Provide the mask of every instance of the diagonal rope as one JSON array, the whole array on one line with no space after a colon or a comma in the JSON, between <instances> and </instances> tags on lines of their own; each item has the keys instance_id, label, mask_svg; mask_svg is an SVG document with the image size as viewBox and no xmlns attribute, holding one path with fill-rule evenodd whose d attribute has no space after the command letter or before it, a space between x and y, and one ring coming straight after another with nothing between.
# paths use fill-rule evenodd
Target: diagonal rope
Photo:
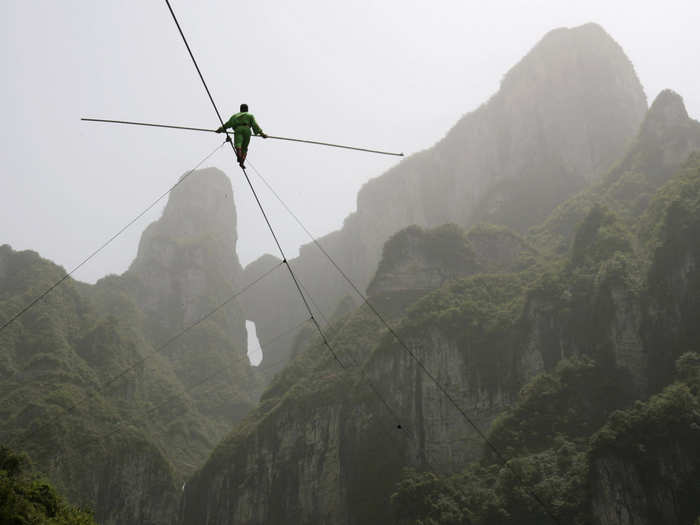
<instances>
[{"instance_id":1,"label":"diagonal rope","mask_svg":"<svg viewBox=\"0 0 700 525\"><path fill-rule=\"evenodd\" d=\"M147 417L157 412L172 402L180 399L185 400L184 395L194 390L227 371L227 368L220 368L182 391L175 394L148 410L143 416ZM78 444L72 449L74 453L83 453L84 447L94 442L102 440L121 431L125 421L117 423L116 428L108 432L88 439ZM262 349L290 334L309 322L309 318L300 322L261 344L260 347ZM262 370L276 366L279 362L283 362L287 359L281 359L255 369ZM247 360L248 356L244 356L233 361L231 364L233 364Z\"/></svg>"},{"instance_id":2,"label":"diagonal rope","mask_svg":"<svg viewBox=\"0 0 700 525\"><path fill-rule=\"evenodd\" d=\"M448 400L491 449L504 466L508 466L515 474L513 467L509 465L506 459L495 446L471 419L448 391L439 382L384 318L340 268L330 257L323 248L322 251L331 261L387 328L392 335L407 352L416 363L433 382ZM281 255L283 264L285 264L307 310L311 316L311 320L321 336L324 343L340 366L346 368L330 345L324 333L314 315L295 275L286 257L275 232L247 173L246 169L241 166L242 171ZM223 121L211 94L173 10L169 0L165 0L168 7L212 104L222 125ZM532 497L540 504L548 515L558 524L559 520L536 494L531 493ZM233 143L229 141L232 151L234 151ZM315 244L320 247L320 243L314 239Z\"/></svg>"},{"instance_id":3,"label":"diagonal rope","mask_svg":"<svg viewBox=\"0 0 700 525\"><path fill-rule=\"evenodd\" d=\"M222 126L223 126L224 122L201 71L187 40L175 14L169 0L165 0L166 4L175 23L192 61L196 69L200 79L205 89L209 99L213 107Z\"/></svg>"},{"instance_id":4,"label":"diagonal rope","mask_svg":"<svg viewBox=\"0 0 700 525\"><path fill-rule=\"evenodd\" d=\"M505 463L505 459L498 450L471 419L451 395L425 366L422 362L403 340L394 329L347 274L336 262L311 232L305 226L299 218L290 208L255 167L249 162L254 171L292 217L340 274L387 329L398 343L408 352L411 357L448 399L453 406L460 412L463 417L489 446L501 461Z\"/></svg>"},{"instance_id":5,"label":"diagonal rope","mask_svg":"<svg viewBox=\"0 0 700 525\"><path fill-rule=\"evenodd\" d=\"M519 476L508 460L468 415L465 411L449 392L428 369L415 353L381 314L343 269L335 261L316 238L306 227L299 218L290 208L252 163L248 162L256 174L312 241L369 308L387 329L393 337L421 369L478 435L495 455L501 464ZM560 524L559 520L539 496L527 488L529 495L538 502L550 518Z\"/></svg>"},{"instance_id":6,"label":"diagonal rope","mask_svg":"<svg viewBox=\"0 0 700 525\"><path fill-rule=\"evenodd\" d=\"M160 353L175 341L213 315L246 291L255 285L280 267L283 263L279 263L256 279L234 293L221 303L194 322L181 330L147 355L133 363L118 374L110 379L97 389L90 392L79 401L75 402L68 408L56 415L33 431L29 431L25 432L24 439L18 439L23 443L35 436L45 428L51 425L60 417L70 414L97 394L106 391L120 379L134 369Z\"/></svg>"},{"instance_id":7,"label":"diagonal rope","mask_svg":"<svg viewBox=\"0 0 700 525\"><path fill-rule=\"evenodd\" d=\"M321 337L323 343L338 364L343 369L348 369L331 345L325 333L321 327L313 312L305 294L302 290L301 285L294 271L289 263L275 231L255 189L247 173L246 169L241 166L242 172L260 211L273 238L282 259L282 264L285 265L307 311L313 324ZM204 78L173 10L169 0L165 0L169 10L188 51L216 113L223 126L223 121ZM374 386L373 390L381 398L384 405L393 413L388 403L378 392ZM235 153L234 144L229 140L232 151ZM402 425L398 423L396 428L401 429Z\"/></svg>"},{"instance_id":8,"label":"diagonal rope","mask_svg":"<svg viewBox=\"0 0 700 525\"><path fill-rule=\"evenodd\" d=\"M275 231L252 183L245 168L241 167L243 173L246 181L250 189L281 256L282 262L287 268L291 278L310 316L312 322L319 332L325 344L329 349L335 359L343 369L345 366L328 343L327 339L314 315L295 274L288 262L286 256ZM200 69L182 29L173 10L169 0L164 0L167 6L190 56L213 107L223 127L223 120ZM232 141L227 140L231 147L231 149L235 154L235 149Z\"/></svg>"},{"instance_id":9,"label":"diagonal rope","mask_svg":"<svg viewBox=\"0 0 700 525\"><path fill-rule=\"evenodd\" d=\"M1 332L44 298L93 258L142 217L168 195L190 175L217 152L225 143L225 141L200 161L165 192L156 199L141 212L83 260L76 266L46 289L46 290L34 299L0 326L0 332Z\"/></svg>"}]
</instances>

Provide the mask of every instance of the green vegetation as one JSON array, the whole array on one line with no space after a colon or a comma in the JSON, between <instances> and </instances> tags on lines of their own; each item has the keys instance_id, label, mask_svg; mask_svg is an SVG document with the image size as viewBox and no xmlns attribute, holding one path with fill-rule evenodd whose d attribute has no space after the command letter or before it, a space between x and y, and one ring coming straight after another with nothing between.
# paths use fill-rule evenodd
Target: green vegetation
<instances>
[{"instance_id":1,"label":"green vegetation","mask_svg":"<svg viewBox=\"0 0 700 525\"><path fill-rule=\"evenodd\" d=\"M648 508L641 508L641 515L659 523L669 516L660 515L654 495L670 489L678 506L677 523L688 523L697 515L700 492L697 481L700 470L700 452L697 445L700 428L700 355L686 353L678 362L678 381L646 402L638 402L629 409L612 411L615 404L603 399L605 393L595 391L600 382L608 384L606 392L619 403L623 400L615 386L596 377L601 368L590 361L563 362L554 373L536 378L524 388L517 404L495 423L489 437L509 457L508 466L501 465L490 455L456 475L443 477L428 472L406 471L392 498L396 519L401 525L450 524L491 525L547 523L551 512L562 523L581 524L592 523L593 500L604 499L609 488L600 480L597 465L609 458L614 458L611 468L622 463L627 471L636 471L642 481ZM547 509L538 503L535 498L539 498ZM670 458L678 462L671 467ZM583 388L588 381L590 389Z\"/></svg>"},{"instance_id":2,"label":"green vegetation","mask_svg":"<svg viewBox=\"0 0 700 525\"><path fill-rule=\"evenodd\" d=\"M606 471L623 470L644 485L643 495L627 494L625 484L614 489L660 523L670 515L688 523L697 517L700 356L686 351L700 348L700 154L693 155L673 178L663 148L686 140L676 128L666 138L643 132L624 159L600 181L549 211L584 183L574 177L562 181L559 169L495 186L475 216L517 228L545 220L524 239L502 226L480 225L467 232L453 224L427 230L411 226L389 239L370 291L386 276L429 274L417 290L389 290L398 298L389 320L416 354L444 375L439 379L473 405L492 443L508 460L506 464L474 435L463 439L467 457L480 459L448 477L421 470L401 470L407 464L428 466L428 441L455 438L455 434L425 435L430 415L422 412L431 401L419 369L366 305L342 304L324 331L333 351L308 324L295 341L292 360L271 382L254 411L258 382L234 336L243 319L235 304L199 324L157 356L148 357L183 326L186 310L206 311L228 294L231 266L213 268L214 278L188 306L175 294L154 299L136 271L105 278L94 287L68 280L0 336L0 418L0 440L21 444L72 502L96 502L96 478L121 496L104 498L113 508L131 497L148 515L141 521L170 522L185 477L203 500L210 480L240 487L253 475L283 491L300 485L302 476L323 472L322 483L343 483L343 494L354 522L388 522L391 511L399 525L545 523L552 512L562 523L588 524L611 491ZM0 519L9 523L90 523L90 516L62 502L49 484L27 473L19 456L0 450ZM0 323L62 276L65 271L31 252L15 252L3 245L0 250ZM185 258L223 259L222 250L209 235L183 238L153 233L151 240L168 246ZM270 521L290 518L286 499L271 502ZM96 392L127 367L149 357L105 391ZM223 373L206 389L191 388L218 371ZM453 362L439 362L444 348L459 358ZM119 509L101 508L98 517L119 515ZM653 506L656 500L676 502L673 508ZM196 470L222 436L204 468ZM130 479L134 464L145 477ZM397 420L411 422L410 430L397 426ZM136 518L124 513L122 523Z\"/></svg>"},{"instance_id":3,"label":"green vegetation","mask_svg":"<svg viewBox=\"0 0 700 525\"><path fill-rule=\"evenodd\" d=\"M96 523L91 514L65 502L48 482L31 473L26 456L17 455L3 445L0 449L0 522L7 525L92 525Z\"/></svg>"},{"instance_id":4,"label":"green vegetation","mask_svg":"<svg viewBox=\"0 0 700 525\"><path fill-rule=\"evenodd\" d=\"M665 490L654 478L663 479L661 458L669 458L665 429L679 430L673 445L692 469L668 462L679 479L662 481L684 505L681 516L697 517L697 495L690 486L698 477L695 455L697 399L692 355L679 360L677 383L655 385L653 365L643 361L642 344L652 357L657 351L640 333L650 301L657 297L659 312L674 316L675 330L665 330L679 348L696 349L695 326L700 315L693 292L697 271L678 287L685 295L655 294L654 275L678 285L679 265L689 258L698 261L698 164L694 157L682 172L668 182L641 208L630 209L616 200L621 193L633 203L632 192L650 188L629 174L601 184L595 193L572 199L573 217L585 209L568 233L565 227L549 240L567 238L566 251L545 249L543 256L502 227L481 226L466 234L449 226L431 241L432 231L412 229L395 236L385 249L384 271L389 271L420 245L420 251L435 240L436 257L448 266L455 262L446 255L452 242L458 256L478 266L480 243L503 237L517 258L528 253L529 262L506 273L480 273L452 280L412 304L391 322L422 360L446 345L460 353L468 365L456 373L465 378L459 387L477 390L484 399L516 399L515 403L494 419L487 436L508 460L507 466L476 438L464 446L476 448L479 460L455 474L443 476L424 470L401 471L421 434L390 441L391 419L357 367L341 370L316 335L305 336L311 341L273 381L258 408L225 441L193 481L196 490L206 491L208 481L229 473L231 483L242 482L237 473L250 468L250 450L274 450L284 434L279 430L290 421L315 422L341 411L347 424L338 428L345 496L354 520L365 523L388 522L387 501L390 493L394 521L402 525L453 524L487 525L548 523L553 513L563 523L582 525L593 522L595 505L606 505L609 481L600 476L601 461L631 471L646 463L638 476L649 486L648 502ZM364 307L335 321L327 333L342 360L352 355L400 415L418 419L420 387L403 349ZM285 459L292 466L309 458L301 449ZM546 372L524 381L538 367ZM666 388L646 402L633 402ZM664 272L654 272L661 261L667 261ZM654 234L641 235L653 223ZM527 359L532 367L524 371L522 364Z\"/></svg>"},{"instance_id":5,"label":"green vegetation","mask_svg":"<svg viewBox=\"0 0 700 525\"><path fill-rule=\"evenodd\" d=\"M697 321L700 317L700 276L695 269L700 256L700 157L700 153L692 155L678 175L661 188L651 203L648 211L641 222L640 233L648 259L648 274L647 299L649 306L642 328L646 344L652 351L650 357L652 373L650 379L656 391L669 382L673 372L674 361L685 351L700 348L700 325ZM668 309L669 304L678 305L677 309Z\"/></svg>"},{"instance_id":6,"label":"green vegetation","mask_svg":"<svg viewBox=\"0 0 700 525\"><path fill-rule=\"evenodd\" d=\"M169 523L176 509L182 480L204 461L218 440L253 404L257 382L250 370L243 348L228 324L233 312L221 311L169 344L160 354L154 352L183 326L182 321L166 330L156 325L165 321L147 313L137 299L140 284L130 275L109 277L92 286L68 279L0 334L0 416L3 422L0 441L25 450L51 481L72 503L93 505L98 519L151 520L155 523ZM15 252L8 246L0 246L0 322L6 320L64 275L64 270L32 252ZM126 479L125 473L133 462L149 466L138 471L140 478Z\"/></svg>"},{"instance_id":7,"label":"green vegetation","mask_svg":"<svg viewBox=\"0 0 700 525\"><path fill-rule=\"evenodd\" d=\"M506 468L487 446L481 461L450 477L428 472L407 471L391 499L395 517L401 525L453 523L476 525L548 523L550 511L563 523L586 524L594 521L595 507L614 505L607 495L621 494L629 508L651 522L691 523L698 515L700 464L700 404L700 356L682 352L700 345L700 313L698 272L689 270L700 255L700 159L696 153L678 174L662 186L651 164L647 175L632 171L614 172L598 186L561 205L545 225L530 235L551 253L567 254L564 258L539 267L537 279L524 285L525 307L517 305L523 298L504 303L505 294L485 294L473 285L464 290L465 299L436 293L414 307L424 318L423 330L429 324L465 330L464 319L510 320L496 329L500 335L510 330L524 337L523 323L537 330L545 365L553 371L536 377L521 390L517 403L494 421L488 437L509 461ZM645 307L650 312L639 328L650 356L648 369L626 368L615 339L622 315L634 319ZM628 170L650 161L643 155L623 166ZM640 390L639 373L649 378L648 390ZM514 315L503 315L507 310L496 306L510 303ZM645 402L634 399L661 390ZM572 358L561 360L563 349L567 349ZM490 345L492 353L502 352L498 345Z\"/></svg>"},{"instance_id":8,"label":"green vegetation","mask_svg":"<svg viewBox=\"0 0 700 525\"><path fill-rule=\"evenodd\" d=\"M688 118L679 96L667 90L659 96L652 106L638 136L624 157L598 182L584 189L572 197L558 205L542 224L531 228L528 233L528 239L539 249L549 253L562 255L568 252L578 226L594 207L603 207L613 210L628 230L634 232L644 244L662 222L658 212L664 200L677 190L680 177L677 170L684 165L685 178L691 176L693 165L697 167L700 148L700 123ZM663 122L669 105L673 111L679 113L679 120L671 123Z\"/></svg>"},{"instance_id":9,"label":"green vegetation","mask_svg":"<svg viewBox=\"0 0 700 525\"><path fill-rule=\"evenodd\" d=\"M625 254L633 251L629 233L623 225L616 219L614 215L604 208L595 205L585 218L578 229L571 251L571 262L573 266L592 265L598 265L602 261L609 259L618 252Z\"/></svg>"},{"instance_id":10,"label":"green vegetation","mask_svg":"<svg viewBox=\"0 0 700 525\"><path fill-rule=\"evenodd\" d=\"M507 457L540 452L553 446L555 440L562 438L575 441L582 436L588 436L598 429L613 410L628 405L635 397L634 387L628 374L624 370L602 366L589 358L583 357L560 361L553 373L537 376L521 390L517 405L504 413L492 424L490 441ZM491 452L487 450L487 457L494 459Z\"/></svg>"},{"instance_id":11,"label":"green vegetation","mask_svg":"<svg viewBox=\"0 0 700 525\"><path fill-rule=\"evenodd\" d=\"M464 267L473 263L473 254L463 229L453 224L447 224L430 230L426 230L417 226L411 226L402 230L391 237L384 245L382 259L376 273L380 274L387 268L394 267L404 259L410 256L412 251L424 254L428 257L435 259L437 265L447 270L464 271Z\"/></svg>"}]
</instances>

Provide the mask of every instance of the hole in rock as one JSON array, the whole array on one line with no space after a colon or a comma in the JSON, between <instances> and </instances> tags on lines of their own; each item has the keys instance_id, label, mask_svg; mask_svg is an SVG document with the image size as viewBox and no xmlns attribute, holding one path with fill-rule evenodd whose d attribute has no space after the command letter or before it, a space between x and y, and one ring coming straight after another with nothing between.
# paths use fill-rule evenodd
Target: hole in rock
<instances>
[{"instance_id":1,"label":"hole in rock","mask_svg":"<svg viewBox=\"0 0 700 525\"><path fill-rule=\"evenodd\" d=\"M246 319L247 340L248 342L247 355L252 366L258 366L262 360L263 356L262 349L258 337L257 338L256 326L254 322L247 320Z\"/></svg>"}]
</instances>

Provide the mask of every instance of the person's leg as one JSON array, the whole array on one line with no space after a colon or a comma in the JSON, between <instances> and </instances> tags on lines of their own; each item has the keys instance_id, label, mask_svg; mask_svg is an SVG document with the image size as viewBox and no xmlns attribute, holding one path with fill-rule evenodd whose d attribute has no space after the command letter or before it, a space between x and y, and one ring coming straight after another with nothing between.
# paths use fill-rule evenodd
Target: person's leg
<instances>
[{"instance_id":1,"label":"person's leg","mask_svg":"<svg viewBox=\"0 0 700 525\"><path fill-rule=\"evenodd\" d=\"M248 146L250 142L251 136L250 129L246 128L246 132L243 135L243 139L241 147L241 158L239 163L243 169L245 168L244 164L247 154Z\"/></svg>"},{"instance_id":2,"label":"person's leg","mask_svg":"<svg viewBox=\"0 0 700 525\"><path fill-rule=\"evenodd\" d=\"M245 134L242 127L234 130L234 147L238 163L241 164L243 156L242 150L242 146L244 141L244 136Z\"/></svg>"}]
</instances>

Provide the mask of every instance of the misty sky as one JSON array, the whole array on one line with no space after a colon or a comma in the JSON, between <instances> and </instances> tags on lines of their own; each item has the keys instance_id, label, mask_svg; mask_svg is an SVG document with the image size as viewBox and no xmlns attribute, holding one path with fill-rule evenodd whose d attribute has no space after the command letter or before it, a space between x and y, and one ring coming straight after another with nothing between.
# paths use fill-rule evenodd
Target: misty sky
<instances>
[{"instance_id":1,"label":"misty sky","mask_svg":"<svg viewBox=\"0 0 700 525\"><path fill-rule=\"evenodd\" d=\"M629 55L651 102L661 89L671 87L683 96L691 117L700 117L700 75L698 71L700 3L696 0L656 2L638 1L413 1L403 0L195 1L171 0L215 98L226 118L246 101L267 133L412 153L428 147L441 138L462 115L475 109L497 90L502 76L550 29L593 21L602 25ZM219 124L163 1L1 0L0 4L3 138L0 180L0 244L9 243L14 249L33 249L69 270L136 215L221 142L219 135L82 123L82 116L213 127ZM317 236L338 228L353 209L360 185L395 164L397 159L326 148L253 139L249 158ZM271 240L234 163L230 149L226 147L204 165L222 168L232 179L238 212L239 256L244 264L265 252L276 253ZM106 274L123 272L135 255L141 231L163 210L160 205L75 275L90 282ZM260 193L289 255L294 255L306 237L261 186Z\"/></svg>"}]
</instances>

